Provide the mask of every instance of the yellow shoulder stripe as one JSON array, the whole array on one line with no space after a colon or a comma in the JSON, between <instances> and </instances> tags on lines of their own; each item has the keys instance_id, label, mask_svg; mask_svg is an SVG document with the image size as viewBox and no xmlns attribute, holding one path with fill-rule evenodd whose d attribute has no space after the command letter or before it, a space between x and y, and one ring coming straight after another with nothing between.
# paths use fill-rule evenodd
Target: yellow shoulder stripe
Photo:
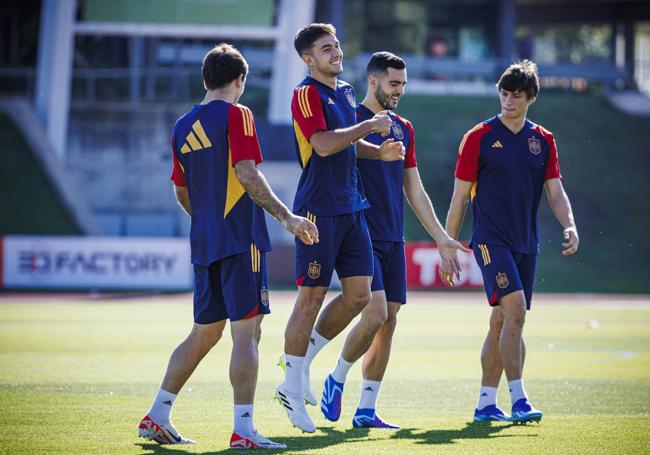
<instances>
[{"instance_id":1,"label":"yellow shoulder stripe","mask_svg":"<svg viewBox=\"0 0 650 455\"><path fill-rule=\"evenodd\" d=\"M254 136L253 121L252 112L247 107L243 106L238 106L239 109L242 115L242 121L244 133L245 136Z\"/></svg>"},{"instance_id":2,"label":"yellow shoulder stripe","mask_svg":"<svg viewBox=\"0 0 650 455\"><path fill-rule=\"evenodd\" d=\"M309 118L313 115L309 104L308 93L310 86L302 86L298 91L298 99L301 112L304 118Z\"/></svg>"}]
</instances>

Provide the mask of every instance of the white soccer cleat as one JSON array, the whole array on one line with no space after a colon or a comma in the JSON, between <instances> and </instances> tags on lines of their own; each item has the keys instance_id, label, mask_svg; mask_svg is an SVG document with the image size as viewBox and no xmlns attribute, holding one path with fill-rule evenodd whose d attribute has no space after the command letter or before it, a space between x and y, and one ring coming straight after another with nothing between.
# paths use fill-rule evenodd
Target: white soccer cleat
<instances>
[{"instance_id":1,"label":"white soccer cleat","mask_svg":"<svg viewBox=\"0 0 650 455\"><path fill-rule=\"evenodd\" d=\"M315 432L316 428L311 418L307 412L304 401L301 397L297 396L295 397L288 394L283 383L278 386L275 392L275 397L284 408L291 423L291 424L304 432L311 433Z\"/></svg>"},{"instance_id":2,"label":"white soccer cleat","mask_svg":"<svg viewBox=\"0 0 650 455\"><path fill-rule=\"evenodd\" d=\"M256 429L251 435L243 435L233 432L230 442L230 449L284 449L288 447L285 444L273 442L259 433Z\"/></svg>"},{"instance_id":3,"label":"white soccer cleat","mask_svg":"<svg viewBox=\"0 0 650 455\"><path fill-rule=\"evenodd\" d=\"M317 406L317 400L310 385L310 377L308 373L303 370L302 375L302 386L305 403L313 406ZM278 361L277 365L282 368L283 372L286 370L286 365L284 355L281 355Z\"/></svg>"},{"instance_id":4,"label":"white soccer cleat","mask_svg":"<svg viewBox=\"0 0 650 455\"><path fill-rule=\"evenodd\" d=\"M146 415L139 424L138 432L139 436L149 440L151 440L163 445L170 444L195 444L195 441L187 439L180 435L171 422L160 424L156 422L148 415Z\"/></svg>"}]
</instances>

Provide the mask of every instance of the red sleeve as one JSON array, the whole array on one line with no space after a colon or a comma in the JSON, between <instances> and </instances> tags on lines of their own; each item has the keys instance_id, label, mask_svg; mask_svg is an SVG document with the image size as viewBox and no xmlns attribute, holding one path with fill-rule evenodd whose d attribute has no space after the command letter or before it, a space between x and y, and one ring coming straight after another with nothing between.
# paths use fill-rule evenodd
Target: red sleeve
<instances>
[{"instance_id":1,"label":"red sleeve","mask_svg":"<svg viewBox=\"0 0 650 455\"><path fill-rule=\"evenodd\" d=\"M490 129L487 125L482 123L477 125L466 133L463 138L459 147L458 156L455 173L456 177L464 181L475 182L478 177L479 164L480 144L481 138L485 132Z\"/></svg>"},{"instance_id":2,"label":"red sleeve","mask_svg":"<svg viewBox=\"0 0 650 455\"><path fill-rule=\"evenodd\" d=\"M323 111L321 99L317 87L310 85L305 85L294 90L291 108L293 117L305 138L309 141L311 137L315 132L323 130L326 131L327 127Z\"/></svg>"},{"instance_id":3,"label":"red sleeve","mask_svg":"<svg viewBox=\"0 0 650 455\"><path fill-rule=\"evenodd\" d=\"M549 151L546 168L545 172L544 181L555 178L562 178L560 171L558 157L558 153L555 140L553 134L549 131L538 125L537 131L541 133L549 145Z\"/></svg>"},{"instance_id":4,"label":"red sleeve","mask_svg":"<svg viewBox=\"0 0 650 455\"><path fill-rule=\"evenodd\" d=\"M253 115L248 107L241 105L231 105L228 115L228 139L232 160L233 167L238 162L244 160L254 160L256 165L262 162L262 155L256 131Z\"/></svg>"},{"instance_id":5,"label":"red sleeve","mask_svg":"<svg viewBox=\"0 0 650 455\"><path fill-rule=\"evenodd\" d=\"M404 162L404 169L412 168L417 166L417 161L415 151L415 136L413 127L411 123L407 120L399 118L404 122L408 129L410 134L410 141L408 149L406 150Z\"/></svg>"},{"instance_id":6,"label":"red sleeve","mask_svg":"<svg viewBox=\"0 0 650 455\"><path fill-rule=\"evenodd\" d=\"M176 186L187 186L186 179L185 180L184 170L177 158L175 148L173 136L172 137L171 144L172 150L173 164L173 168L172 172L171 179Z\"/></svg>"}]
</instances>

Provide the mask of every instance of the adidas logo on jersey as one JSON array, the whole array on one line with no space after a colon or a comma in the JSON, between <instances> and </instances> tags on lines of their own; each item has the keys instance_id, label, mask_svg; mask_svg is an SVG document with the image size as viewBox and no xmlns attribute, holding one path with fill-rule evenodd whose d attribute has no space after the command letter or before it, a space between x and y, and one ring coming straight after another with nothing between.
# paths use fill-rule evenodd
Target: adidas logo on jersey
<instances>
[{"instance_id":1,"label":"adidas logo on jersey","mask_svg":"<svg viewBox=\"0 0 650 455\"><path fill-rule=\"evenodd\" d=\"M328 104L335 104L334 101L330 98L328 98Z\"/></svg>"},{"instance_id":2,"label":"adidas logo on jersey","mask_svg":"<svg viewBox=\"0 0 650 455\"><path fill-rule=\"evenodd\" d=\"M181 152L184 154L194 151L200 150L211 147L212 145L205 132L199 120L197 120L192 126L192 131L190 131L186 137L186 141L181 148Z\"/></svg>"},{"instance_id":3,"label":"adidas logo on jersey","mask_svg":"<svg viewBox=\"0 0 650 455\"><path fill-rule=\"evenodd\" d=\"M492 148L503 148L503 147L499 140L497 140L492 146Z\"/></svg>"}]
</instances>

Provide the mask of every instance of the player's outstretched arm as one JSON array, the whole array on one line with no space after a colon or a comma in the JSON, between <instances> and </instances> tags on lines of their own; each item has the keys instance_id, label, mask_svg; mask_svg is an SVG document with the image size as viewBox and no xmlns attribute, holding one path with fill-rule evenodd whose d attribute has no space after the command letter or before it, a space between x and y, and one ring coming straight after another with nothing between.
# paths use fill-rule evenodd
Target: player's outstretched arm
<instances>
[{"instance_id":1,"label":"player's outstretched arm","mask_svg":"<svg viewBox=\"0 0 650 455\"><path fill-rule=\"evenodd\" d=\"M343 150L372 132L379 132L383 134L388 134L393 121L385 111L378 113L372 118L352 126L330 131L321 130L313 133L309 141L315 151L319 156L326 157L339 152Z\"/></svg>"},{"instance_id":2,"label":"player's outstretched arm","mask_svg":"<svg viewBox=\"0 0 650 455\"><path fill-rule=\"evenodd\" d=\"M182 186L174 185L174 191L176 199L178 203L184 210L187 214L191 216L191 210L188 187Z\"/></svg>"},{"instance_id":3,"label":"player's outstretched arm","mask_svg":"<svg viewBox=\"0 0 650 455\"><path fill-rule=\"evenodd\" d=\"M579 238L573 215L572 208L568 197L559 178L553 178L545 181L544 186L550 206L556 218L560 223L564 229L563 235L565 242L561 244L565 248L562 252L563 255L572 255L578 250L579 242Z\"/></svg>"},{"instance_id":4,"label":"player's outstretched arm","mask_svg":"<svg viewBox=\"0 0 650 455\"><path fill-rule=\"evenodd\" d=\"M318 231L316 226L311 222L305 218L293 215L287 207L279 200L270 187L265 177L257 168L253 160L241 160L234 165L237 177L253 200L280 222L283 227L296 236L305 244L310 245L318 242Z\"/></svg>"},{"instance_id":5,"label":"player's outstretched arm","mask_svg":"<svg viewBox=\"0 0 650 455\"><path fill-rule=\"evenodd\" d=\"M424 188L417 167L412 167L404 170L403 185L404 192L408 202L412 209L423 226L432 238L437 244L439 253L442 260L442 267L454 277L460 279L461 268L457 253L459 249L466 252L470 251L460 243L450 237L443 228L436 214L429 197Z\"/></svg>"},{"instance_id":6,"label":"player's outstretched arm","mask_svg":"<svg viewBox=\"0 0 650 455\"><path fill-rule=\"evenodd\" d=\"M450 237L454 239L458 237L463 221L465 214L467 205L473 182L466 181L456 178L454 184L454 188L446 221L445 230ZM454 275L443 266L440 270L441 278L450 286L454 286Z\"/></svg>"}]
</instances>

